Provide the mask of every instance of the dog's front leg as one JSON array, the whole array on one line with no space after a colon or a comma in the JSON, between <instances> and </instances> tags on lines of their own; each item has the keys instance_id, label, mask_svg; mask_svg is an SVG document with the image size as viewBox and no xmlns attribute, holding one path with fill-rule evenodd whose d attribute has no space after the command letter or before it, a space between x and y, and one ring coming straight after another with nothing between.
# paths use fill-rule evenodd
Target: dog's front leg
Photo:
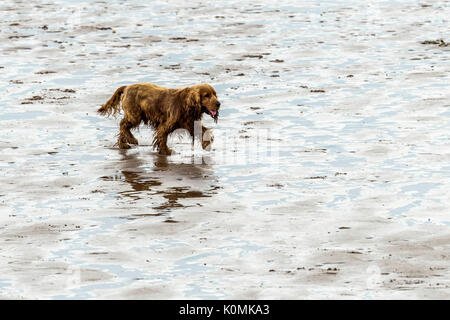
<instances>
[{"instance_id":1,"label":"dog's front leg","mask_svg":"<svg viewBox=\"0 0 450 320\"><path fill-rule=\"evenodd\" d=\"M189 132L192 137L192 147L194 147L195 138L199 137L201 144L202 142L202 148L205 149L209 150L208 146L213 142L214 138L210 129L202 125L200 121L195 121L194 123L189 126L184 128L189 129Z\"/></svg>"},{"instance_id":2,"label":"dog's front leg","mask_svg":"<svg viewBox=\"0 0 450 320\"><path fill-rule=\"evenodd\" d=\"M172 150L167 146L167 140L168 136L172 130L168 127L162 127L157 130L157 134L155 139L154 146L156 146L158 150L158 153L162 155L170 155L172 154Z\"/></svg>"},{"instance_id":3,"label":"dog's front leg","mask_svg":"<svg viewBox=\"0 0 450 320\"><path fill-rule=\"evenodd\" d=\"M211 129L207 128L202 125L202 148L209 151L211 147L212 142L214 141L214 137L212 133Z\"/></svg>"}]
</instances>

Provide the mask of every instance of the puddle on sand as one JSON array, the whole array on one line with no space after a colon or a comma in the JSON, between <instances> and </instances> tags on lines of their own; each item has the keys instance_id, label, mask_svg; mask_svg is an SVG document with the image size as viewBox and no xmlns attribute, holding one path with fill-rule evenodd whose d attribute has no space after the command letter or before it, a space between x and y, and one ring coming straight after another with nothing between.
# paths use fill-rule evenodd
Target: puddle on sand
<instances>
[{"instance_id":1,"label":"puddle on sand","mask_svg":"<svg viewBox=\"0 0 450 320\"><path fill-rule=\"evenodd\" d=\"M4 92L0 106L0 297L10 298L300 298L447 298L450 270L445 256L450 255L449 240L449 89L448 2L398 1L393 2L323 1L239 2L219 1L190 4L180 1L144 4L137 1L84 2L65 0L41 4L8 2L0 4L0 89ZM177 153L169 157L158 156L151 148L152 133L146 127L135 133L141 145L125 152L114 147L119 119L97 117L96 110L119 86L135 82L151 82L175 88L203 82L213 84L223 104L218 125L206 116L203 123L214 130L215 140L211 152L192 151L186 138L173 137L169 143Z\"/></svg>"}]
</instances>

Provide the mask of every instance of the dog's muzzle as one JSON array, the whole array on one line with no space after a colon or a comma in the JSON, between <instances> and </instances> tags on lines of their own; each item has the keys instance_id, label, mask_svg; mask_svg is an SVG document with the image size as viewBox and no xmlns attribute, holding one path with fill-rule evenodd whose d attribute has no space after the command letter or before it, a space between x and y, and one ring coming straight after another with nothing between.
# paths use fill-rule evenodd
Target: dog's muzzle
<instances>
[{"instance_id":1,"label":"dog's muzzle","mask_svg":"<svg viewBox=\"0 0 450 320\"><path fill-rule=\"evenodd\" d=\"M217 124L219 113L219 111L217 110L213 111L215 110L208 110L208 111L210 115L214 120Z\"/></svg>"}]
</instances>

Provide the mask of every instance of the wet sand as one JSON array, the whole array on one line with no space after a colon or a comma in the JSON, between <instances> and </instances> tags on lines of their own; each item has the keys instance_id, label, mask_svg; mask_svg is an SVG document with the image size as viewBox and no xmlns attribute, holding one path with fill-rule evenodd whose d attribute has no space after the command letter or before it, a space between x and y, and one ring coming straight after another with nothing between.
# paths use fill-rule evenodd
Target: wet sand
<instances>
[{"instance_id":1,"label":"wet sand","mask_svg":"<svg viewBox=\"0 0 450 320\"><path fill-rule=\"evenodd\" d=\"M0 299L384 299L448 299L450 295L450 164L450 90L449 1L278 1L152 2L147 5L139 1L59 1L8 1L0 3L0 85L2 93L0 117ZM191 150L188 137L172 137L169 144L177 153L169 157L157 155L151 147L152 131L144 126L135 134L141 145L125 152L115 147L119 119L99 117L95 111L120 86L136 82L150 82L169 87L182 87L204 82L214 85L223 105L218 125L206 116L203 123L213 129L215 137L212 151Z\"/></svg>"}]
</instances>

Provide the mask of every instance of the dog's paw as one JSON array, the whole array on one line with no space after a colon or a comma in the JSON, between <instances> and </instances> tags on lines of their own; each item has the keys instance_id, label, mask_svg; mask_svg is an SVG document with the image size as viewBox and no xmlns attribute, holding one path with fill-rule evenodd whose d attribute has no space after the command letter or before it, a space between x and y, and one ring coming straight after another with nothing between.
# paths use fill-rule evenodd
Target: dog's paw
<instances>
[{"instance_id":1,"label":"dog's paw","mask_svg":"<svg viewBox=\"0 0 450 320\"><path fill-rule=\"evenodd\" d=\"M132 144L137 145L139 144L137 139L134 137L128 137L127 140L128 143Z\"/></svg>"},{"instance_id":2,"label":"dog's paw","mask_svg":"<svg viewBox=\"0 0 450 320\"><path fill-rule=\"evenodd\" d=\"M172 154L172 150L171 149L167 147L167 148L160 149L158 153L161 155L170 155Z\"/></svg>"},{"instance_id":3,"label":"dog's paw","mask_svg":"<svg viewBox=\"0 0 450 320\"><path fill-rule=\"evenodd\" d=\"M131 147L129 144L125 143L118 142L120 143L118 143L119 149L130 149Z\"/></svg>"}]
</instances>

